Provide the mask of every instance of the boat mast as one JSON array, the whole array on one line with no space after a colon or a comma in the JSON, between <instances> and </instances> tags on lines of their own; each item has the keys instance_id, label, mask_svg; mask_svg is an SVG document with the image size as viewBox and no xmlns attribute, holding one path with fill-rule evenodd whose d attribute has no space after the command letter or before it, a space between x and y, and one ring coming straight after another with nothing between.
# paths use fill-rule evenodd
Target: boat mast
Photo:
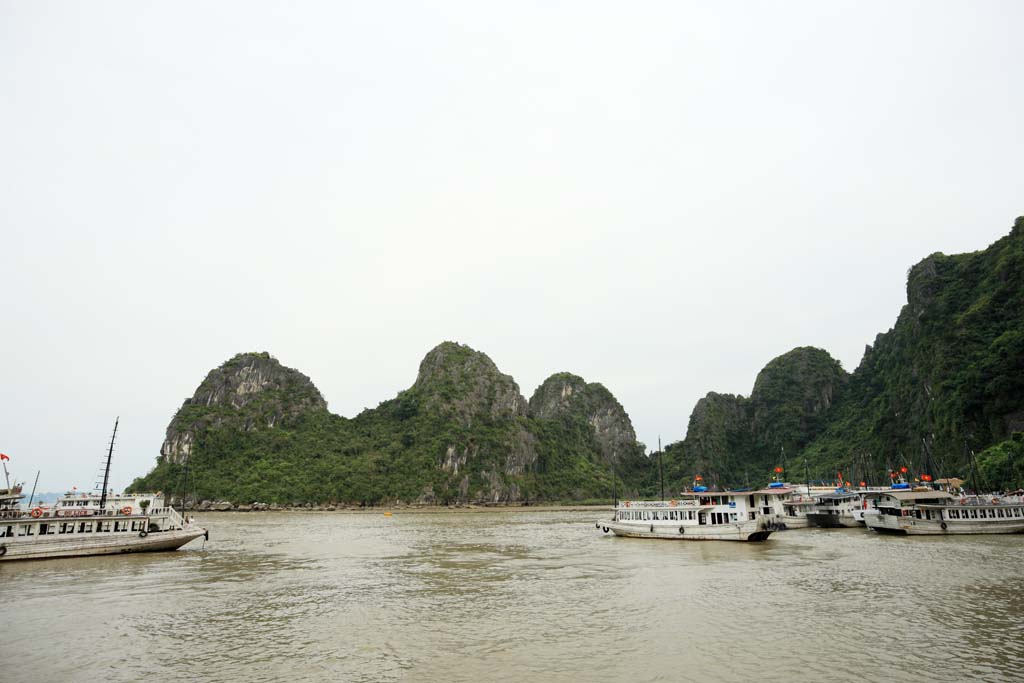
<instances>
[{"instance_id":1,"label":"boat mast","mask_svg":"<svg viewBox=\"0 0 1024 683\"><path fill-rule=\"evenodd\" d=\"M658 440L659 462L659 479L660 487L661 499L663 502L665 498L664 491L663 466L663 456L664 454L662 450L661 440L659 434Z\"/></svg>"},{"instance_id":2,"label":"boat mast","mask_svg":"<svg viewBox=\"0 0 1024 683\"><path fill-rule=\"evenodd\" d=\"M37 474L32 490L30 498L28 503L28 507L31 508L39 478L40 474L40 470L37 470Z\"/></svg>"},{"instance_id":3,"label":"boat mast","mask_svg":"<svg viewBox=\"0 0 1024 683\"><path fill-rule=\"evenodd\" d=\"M100 515L105 509L109 479L109 475L112 456L112 452L119 420L119 415L115 420L115 424L109 446L105 469L100 502Z\"/></svg>"}]
</instances>

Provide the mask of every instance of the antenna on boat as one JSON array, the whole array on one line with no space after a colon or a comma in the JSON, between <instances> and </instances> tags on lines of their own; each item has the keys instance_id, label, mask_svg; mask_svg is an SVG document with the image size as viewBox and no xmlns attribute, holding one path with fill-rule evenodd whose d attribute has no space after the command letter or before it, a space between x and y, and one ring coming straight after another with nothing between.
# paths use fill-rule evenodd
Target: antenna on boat
<instances>
[{"instance_id":1,"label":"antenna on boat","mask_svg":"<svg viewBox=\"0 0 1024 683\"><path fill-rule=\"evenodd\" d=\"M101 515L105 509L105 505L107 498L110 468L112 456L112 452L115 440L119 419L119 415L115 420L115 424L109 446L105 469L100 502L99 507Z\"/></svg>"}]
</instances>

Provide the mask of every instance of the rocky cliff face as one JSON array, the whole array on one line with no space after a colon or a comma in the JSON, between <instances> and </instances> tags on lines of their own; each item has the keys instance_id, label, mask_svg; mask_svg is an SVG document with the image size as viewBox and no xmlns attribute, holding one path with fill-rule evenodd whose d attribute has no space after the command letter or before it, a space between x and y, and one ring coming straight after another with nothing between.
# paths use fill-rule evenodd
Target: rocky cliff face
<instances>
[{"instance_id":1,"label":"rocky cliff face","mask_svg":"<svg viewBox=\"0 0 1024 683\"><path fill-rule=\"evenodd\" d=\"M685 480L695 474L701 474L710 483L731 483L731 478L736 470L736 464L749 457L751 449L751 430L748 400L741 396L711 392L698 401L690 416L686 438L681 449L677 448L669 450L677 459L685 459L675 468L682 471L682 476Z\"/></svg>"},{"instance_id":2,"label":"rocky cliff face","mask_svg":"<svg viewBox=\"0 0 1024 683\"><path fill-rule=\"evenodd\" d=\"M211 372L173 418L155 470L132 484L138 490L176 487L180 474L176 466L189 457L199 499L296 505L331 503L373 505L382 502L435 504L494 503L603 497L611 490L609 461L616 460L620 491L641 481L646 463L625 411L605 388L566 374L553 377L537 393L537 412L545 417L533 416L514 379L502 373L487 355L455 342L443 342L425 355L412 387L351 419L329 414L322 396L305 375L282 366L266 354L241 354Z\"/></svg>"},{"instance_id":3,"label":"rocky cliff face","mask_svg":"<svg viewBox=\"0 0 1024 683\"><path fill-rule=\"evenodd\" d=\"M464 426L471 426L474 420L482 418L499 419L527 415L527 403L513 377L501 373L495 364L487 355L455 342L444 342L429 352L420 363L418 375L412 389L420 398L421 405L429 409L438 410L453 417Z\"/></svg>"},{"instance_id":4,"label":"rocky cliff face","mask_svg":"<svg viewBox=\"0 0 1024 683\"><path fill-rule=\"evenodd\" d=\"M799 347L770 361L758 375L751 393L749 406L752 435L755 443L772 453L779 453L783 447L793 456L814 437L823 426L826 414L849 379L849 375L826 351L812 347Z\"/></svg>"},{"instance_id":5,"label":"rocky cliff face","mask_svg":"<svg viewBox=\"0 0 1024 683\"><path fill-rule=\"evenodd\" d=\"M296 370L285 367L267 353L243 353L236 356L210 372L199 386L193 396L185 401L170 423L160 453L169 463L181 463L192 452L197 436L210 427L228 426L245 432L287 424L302 414L312 411L326 411L327 404L309 378Z\"/></svg>"},{"instance_id":6,"label":"rocky cliff face","mask_svg":"<svg viewBox=\"0 0 1024 683\"><path fill-rule=\"evenodd\" d=\"M811 347L799 347L770 361L758 375L750 398L728 394L710 393L696 404L691 415L686 438L680 448L672 448L673 457L685 459L685 471L692 473L700 473L710 481L722 484L746 484L746 477L759 482L783 459L783 450L792 458L824 428L832 405L850 377L826 351Z\"/></svg>"},{"instance_id":7,"label":"rocky cliff face","mask_svg":"<svg viewBox=\"0 0 1024 683\"><path fill-rule=\"evenodd\" d=\"M599 445L601 458L608 465L616 464L637 451L638 447L635 432L628 414L611 393L600 383L588 383L580 377L569 373L562 372L550 376L537 388L529 402L530 415L539 419L578 418L584 420L593 430L594 437Z\"/></svg>"},{"instance_id":8,"label":"rocky cliff face","mask_svg":"<svg viewBox=\"0 0 1024 683\"><path fill-rule=\"evenodd\" d=\"M454 342L444 342L427 353L420 365L416 381L405 396L415 398L425 415L435 419L435 428L443 437L444 451L438 464L444 475L442 482L428 495L482 502L507 502L521 499L519 479L537 460L536 437L530 430L527 418L528 404L511 376L503 374L486 354Z\"/></svg>"},{"instance_id":9,"label":"rocky cliff face","mask_svg":"<svg viewBox=\"0 0 1024 683\"><path fill-rule=\"evenodd\" d=\"M874 454L874 469L880 470L898 454L941 462L947 474L966 474L965 446L978 451L1009 436L1013 431L1024 429L1024 218L1017 219L1011 232L982 251L958 255L932 254L908 270L907 301L892 329L877 336L851 378L846 396L836 404L834 422L808 449L809 458L835 466L842 463L836 455L853 452Z\"/></svg>"}]
</instances>

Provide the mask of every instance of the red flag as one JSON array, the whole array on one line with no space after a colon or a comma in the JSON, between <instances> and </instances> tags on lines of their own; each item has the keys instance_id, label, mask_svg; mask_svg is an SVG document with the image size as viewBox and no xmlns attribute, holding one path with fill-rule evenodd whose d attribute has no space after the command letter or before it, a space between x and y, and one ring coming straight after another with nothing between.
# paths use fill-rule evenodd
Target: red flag
<instances>
[{"instance_id":1,"label":"red flag","mask_svg":"<svg viewBox=\"0 0 1024 683\"><path fill-rule=\"evenodd\" d=\"M0 461L8 461L10 460L9 456L3 453L0 453Z\"/></svg>"}]
</instances>

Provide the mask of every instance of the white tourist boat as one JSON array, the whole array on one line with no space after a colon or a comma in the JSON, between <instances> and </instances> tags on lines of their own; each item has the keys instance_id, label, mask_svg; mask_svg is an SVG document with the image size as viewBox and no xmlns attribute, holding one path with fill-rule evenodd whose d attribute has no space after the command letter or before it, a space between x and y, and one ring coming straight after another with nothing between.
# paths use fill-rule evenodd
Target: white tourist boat
<instances>
[{"instance_id":1,"label":"white tourist boat","mask_svg":"<svg viewBox=\"0 0 1024 683\"><path fill-rule=\"evenodd\" d=\"M622 501L617 505L612 519L598 521L596 527L602 531L624 537L679 540L765 541L773 531L770 521L756 506L754 495L750 492L696 490L704 487L695 487L695 491L680 493L677 499L666 501Z\"/></svg>"},{"instance_id":2,"label":"white tourist boat","mask_svg":"<svg viewBox=\"0 0 1024 683\"><path fill-rule=\"evenodd\" d=\"M1024 533L1024 498L1017 496L957 497L945 491L924 488L912 489L908 487L875 492L868 496L869 506L864 516L866 526L878 532L911 535L998 534Z\"/></svg>"},{"instance_id":3,"label":"white tourist boat","mask_svg":"<svg viewBox=\"0 0 1024 683\"><path fill-rule=\"evenodd\" d=\"M60 497L53 507L38 505L25 509L20 506L24 497L22 485L12 485L4 462L6 489L0 489L0 561L39 559L174 550L199 537L208 538L208 531L185 518L165 502L160 493L110 494L106 489L114 440L112 435L101 493L80 494L72 492Z\"/></svg>"},{"instance_id":4,"label":"white tourist boat","mask_svg":"<svg viewBox=\"0 0 1024 683\"><path fill-rule=\"evenodd\" d=\"M100 506L102 496L98 494L68 494L60 498L54 507L35 506L30 509L21 509L20 500L24 497L19 486L0 491L0 561L175 550L198 537L208 538L207 530L184 518L164 501L161 494L130 494L110 497Z\"/></svg>"},{"instance_id":5,"label":"white tourist boat","mask_svg":"<svg viewBox=\"0 0 1024 683\"><path fill-rule=\"evenodd\" d=\"M806 489L795 488L788 484L781 482L772 482L764 489L751 491L766 518L775 530L782 530L806 528L809 526L808 513L812 511L816 504L815 500L805 495Z\"/></svg>"},{"instance_id":6,"label":"white tourist boat","mask_svg":"<svg viewBox=\"0 0 1024 683\"><path fill-rule=\"evenodd\" d=\"M806 514L811 527L827 528L838 528L863 526L854 515L855 510L862 509L863 503L862 493L840 488L828 493L823 493L816 496L816 506Z\"/></svg>"}]
</instances>

